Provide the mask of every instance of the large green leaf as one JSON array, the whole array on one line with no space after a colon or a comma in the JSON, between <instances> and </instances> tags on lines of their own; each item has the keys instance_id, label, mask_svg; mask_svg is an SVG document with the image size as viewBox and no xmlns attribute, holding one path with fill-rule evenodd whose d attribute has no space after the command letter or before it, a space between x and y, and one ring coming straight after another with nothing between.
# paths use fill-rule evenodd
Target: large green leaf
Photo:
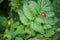
<instances>
[{"instance_id":1,"label":"large green leaf","mask_svg":"<svg viewBox=\"0 0 60 40\"><path fill-rule=\"evenodd\" d=\"M20 20L24 25L28 25L30 21L28 19L23 13L23 11L19 10L18 12L20 19Z\"/></svg>"},{"instance_id":2,"label":"large green leaf","mask_svg":"<svg viewBox=\"0 0 60 40\"><path fill-rule=\"evenodd\" d=\"M37 23L37 22L32 22L31 24L31 28L37 32L42 33L40 34L44 34L44 30L42 26L40 26L42 25Z\"/></svg>"},{"instance_id":3,"label":"large green leaf","mask_svg":"<svg viewBox=\"0 0 60 40\"><path fill-rule=\"evenodd\" d=\"M34 19L33 14L33 13L28 5L28 4L25 3L23 6L23 10L24 14L29 20L33 20Z\"/></svg>"}]
</instances>

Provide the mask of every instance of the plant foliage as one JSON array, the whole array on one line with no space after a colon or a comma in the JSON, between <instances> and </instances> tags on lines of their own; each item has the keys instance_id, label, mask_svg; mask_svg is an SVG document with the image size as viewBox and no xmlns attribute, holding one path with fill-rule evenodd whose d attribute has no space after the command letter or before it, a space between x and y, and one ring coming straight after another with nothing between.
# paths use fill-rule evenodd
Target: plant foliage
<instances>
[{"instance_id":1,"label":"plant foliage","mask_svg":"<svg viewBox=\"0 0 60 40\"><path fill-rule=\"evenodd\" d=\"M5 0L7 1L3 0L0 0L0 8L1 6L0 11L0 40L60 40L59 37L60 39L60 33L59 35L60 29L60 24L59 26L60 22L59 19L60 21L60 14L59 16L60 11L59 13L60 9L60 2L59 4L60 1L58 0L52 0L54 1L50 0Z\"/></svg>"}]
</instances>

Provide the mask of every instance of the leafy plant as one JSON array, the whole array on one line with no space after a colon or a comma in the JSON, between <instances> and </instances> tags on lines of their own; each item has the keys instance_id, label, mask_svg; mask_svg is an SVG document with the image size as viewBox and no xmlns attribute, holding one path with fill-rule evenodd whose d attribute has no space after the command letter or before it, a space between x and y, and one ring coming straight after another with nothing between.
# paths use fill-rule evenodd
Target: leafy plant
<instances>
[{"instance_id":1,"label":"leafy plant","mask_svg":"<svg viewBox=\"0 0 60 40\"><path fill-rule=\"evenodd\" d=\"M60 23L58 16L55 14L59 11L54 11L56 10L54 2L56 1L46 0L9 0L7 1L8 7L9 8L5 7L7 9L6 12L8 14L5 14L9 16L4 16L3 10L2 9L0 13L3 15L0 17L0 25L2 25L3 33L3 35L1 30L1 39L0 40L59 40L59 38L60 36L57 35L60 35L59 33L60 32L60 28L58 27L59 25L59 21ZM0 2L0 4L6 1L4 1L4 0ZM9 12L7 12L8 9Z\"/></svg>"}]
</instances>

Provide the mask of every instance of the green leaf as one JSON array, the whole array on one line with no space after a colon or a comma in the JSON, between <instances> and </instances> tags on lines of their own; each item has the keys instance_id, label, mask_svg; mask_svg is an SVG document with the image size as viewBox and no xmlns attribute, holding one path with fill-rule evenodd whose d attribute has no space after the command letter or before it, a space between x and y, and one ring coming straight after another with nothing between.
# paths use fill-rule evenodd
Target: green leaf
<instances>
[{"instance_id":1,"label":"green leaf","mask_svg":"<svg viewBox=\"0 0 60 40\"><path fill-rule=\"evenodd\" d=\"M29 6L33 12L34 14L34 15L38 14L40 9L38 5L35 1L29 1ZM33 10L34 10L35 11L33 11Z\"/></svg>"},{"instance_id":2,"label":"green leaf","mask_svg":"<svg viewBox=\"0 0 60 40\"><path fill-rule=\"evenodd\" d=\"M51 6L50 0L38 0L38 4L39 4L42 11L52 11L53 9L52 4Z\"/></svg>"},{"instance_id":3,"label":"green leaf","mask_svg":"<svg viewBox=\"0 0 60 40\"><path fill-rule=\"evenodd\" d=\"M3 16L0 16L0 25L7 26L8 21L6 20L8 19Z\"/></svg>"},{"instance_id":4,"label":"green leaf","mask_svg":"<svg viewBox=\"0 0 60 40\"><path fill-rule=\"evenodd\" d=\"M10 24L13 26L19 26L20 25L19 22L20 21L16 22L12 23L14 24Z\"/></svg>"},{"instance_id":5,"label":"green leaf","mask_svg":"<svg viewBox=\"0 0 60 40\"><path fill-rule=\"evenodd\" d=\"M38 0L38 4L39 4L41 8L46 7L48 5L50 5L50 1L48 0ZM48 4L48 2L49 2L49 3Z\"/></svg>"},{"instance_id":6,"label":"green leaf","mask_svg":"<svg viewBox=\"0 0 60 40\"><path fill-rule=\"evenodd\" d=\"M24 14L29 20L33 20L34 19L33 14L33 13L28 5L28 4L25 3L23 6L23 10Z\"/></svg>"},{"instance_id":7,"label":"green leaf","mask_svg":"<svg viewBox=\"0 0 60 40\"><path fill-rule=\"evenodd\" d=\"M48 29L53 27L52 26L48 24L44 24L46 25L43 25L44 29Z\"/></svg>"},{"instance_id":8,"label":"green leaf","mask_svg":"<svg viewBox=\"0 0 60 40\"><path fill-rule=\"evenodd\" d=\"M49 17L53 17L55 13L53 12L46 12L46 16Z\"/></svg>"},{"instance_id":9,"label":"green leaf","mask_svg":"<svg viewBox=\"0 0 60 40\"><path fill-rule=\"evenodd\" d=\"M15 32L15 34L24 34L25 33L24 26L20 25Z\"/></svg>"},{"instance_id":10,"label":"green leaf","mask_svg":"<svg viewBox=\"0 0 60 40\"><path fill-rule=\"evenodd\" d=\"M31 25L31 27L33 30L42 34L44 34L44 30L42 26L40 26L42 25L35 22L32 22Z\"/></svg>"},{"instance_id":11,"label":"green leaf","mask_svg":"<svg viewBox=\"0 0 60 40\"><path fill-rule=\"evenodd\" d=\"M50 29L45 32L47 33L43 35L46 37L50 37L55 34L54 30Z\"/></svg>"},{"instance_id":12,"label":"green leaf","mask_svg":"<svg viewBox=\"0 0 60 40\"><path fill-rule=\"evenodd\" d=\"M60 32L60 28L57 28L56 31Z\"/></svg>"},{"instance_id":13,"label":"green leaf","mask_svg":"<svg viewBox=\"0 0 60 40\"><path fill-rule=\"evenodd\" d=\"M48 24L53 25L57 23L58 19L55 17L53 18L47 18L44 20L46 24Z\"/></svg>"},{"instance_id":14,"label":"green leaf","mask_svg":"<svg viewBox=\"0 0 60 40\"><path fill-rule=\"evenodd\" d=\"M11 18L9 21L11 22L11 24L15 23L13 22L15 21Z\"/></svg>"},{"instance_id":15,"label":"green leaf","mask_svg":"<svg viewBox=\"0 0 60 40\"><path fill-rule=\"evenodd\" d=\"M11 23L11 28L9 29L14 30L14 28L18 28L20 26L19 23L20 22L16 22L12 24Z\"/></svg>"},{"instance_id":16,"label":"green leaf","mask_svg":"<svg viewBox=\"0 0 60 40\"><path fill-rule=\"evenodd\" d=\"M16 36L17 35L15 35L13 30L10 30L6 29L4 36L4 40L9 40L10 40ZM6 38L7 39L5 39L5 38Z\"/></svg>"},{"instance_id":17,"label":"green leaf","mask_svg":"<svg viewBox=\"0 0 60 40\"><path fill-rule=\"evenodd\" d=\"M18 12L20 19L20 20L24 25L28 25L29 24L29 20L28 19L23 13L23 11L19 10Z\"/></svg>"},{"instance_id":18,"label":"green leaf","mask_svg":"<svg viewBox=\"0 0 60 40\"><path fill-rule=\"evenodd\" d=\"M46 12L50 11L53 11L53 7L49 7L51 6L42 8L43 11L48 11Z\"/></svg>"},{"instance_id":19,"label":"green leaf","mask_svg":"<svg viewBox=\"0 0 60 40\"><path fill-rule=\"evenodd\" d=\"M12 24L10 30L14 32L15 35L20 34L24 34L25 33L24 28L24 26L23 25L19 25L19 22L14 22L16 23Z\"/></svg>"},{"instance_id":20,"label":"green leaf","mask_svg":"<svg viewBox=\"0 0 60 40\"><path fill-rule=\"evenodd\" d=\"M4 34L4 38L8 38L3 40L11 40L12 36L7 33L8 34Z\"/></svg>"},{"instance_id":21,"label":"green leaf","mask_svg":"<svg viewBox=\"0 0 60 40\"><path fill-rule=\"evenodd\" d=\"M15 35L20 34L24 34L25 33L24 28L24 26L20 25L18 26L17 26L13 28ZM15 29L16 29L16 30L15 31Z\"/></svg>"},{"instance_id":22,"label":"green leaf","mask_svg":"<svg viewBox=\"0 0 60 40\"><path fill-rule=\"evenodd\" d=\"M25 32L29 34L30 35L34 36L35 34L34 30L29 27L25 27Z\"/></svg>"},{"instance_id":23,"label":"green leaf","mask_svg":"<svg viewBox=\"0 0 60 40\"><path fill-rule=\"evenodd\" d=\"M36 20L35 21L39 23L44 23L44 18L40 17L36 17Z\"/></svg>"},{"instance_id":24,"label":"green leaf","mask_svg":"<svg viewBox=\"0 0 60 40\"><path fill-rule=\"evenodd\" d=\"M18 37L17 36L15 40L24 40L22 38Z\"/></svg>"},{"instance_id":25,"label":"green leaf","mask_svg":"<svg viewBox=\"0 0 60 40\"><path fill-rule=\"evenodd\" d=\"M40 34L36 34L35 38L40 38L44 36L45 35Z\"/></svg>"}]
</instances>

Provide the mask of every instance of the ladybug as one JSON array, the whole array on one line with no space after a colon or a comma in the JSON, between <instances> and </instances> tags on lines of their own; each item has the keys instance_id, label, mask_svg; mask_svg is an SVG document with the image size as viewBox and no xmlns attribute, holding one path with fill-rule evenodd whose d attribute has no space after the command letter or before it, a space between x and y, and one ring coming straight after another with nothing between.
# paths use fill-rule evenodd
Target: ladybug
<instances>
[{"instance_id":1,"label":"ladybug","mask_svg":"<svg viewBox=\"0 0 60 40\"><path fill-rule=\"evenodd\" d=\"M42 11L41 16L45 17L47 15L43 12Z\"/></svg>"}]
</instances>

